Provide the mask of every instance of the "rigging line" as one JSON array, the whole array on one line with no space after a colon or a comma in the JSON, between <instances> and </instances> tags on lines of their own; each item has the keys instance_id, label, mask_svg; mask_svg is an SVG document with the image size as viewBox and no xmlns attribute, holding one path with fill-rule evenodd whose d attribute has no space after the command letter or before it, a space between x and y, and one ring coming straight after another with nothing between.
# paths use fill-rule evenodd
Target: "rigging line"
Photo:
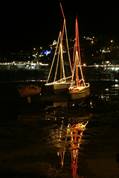
<instances>
[{"instance_id":1,"label":"rigging line","mask_svg":"<svg viewBox=\"0 0 119 178\"><path fill-rule=\"evenodd\" d=\"M67 78L65 77L64 60L63 60L63 46L62 46L62 40L60 45L60 51L61 53L60 54L61 54L61 70L62 70L61 72L63 72L61 73L62 76L60 78L62 77L62 78ZM64 73L62 74L62 73Z\"/></svg>"},{"instance_id":2,"label":"rigging line","mask_svg":"<svg viewBox=\"0 0 119 178\"><path fill-rule=\"evenodd\" d=\"M81 65L81 55L80 50L79 37L78 23L78 17L76 17L75 31L76 41L75 42L75 46L77 53L78 51L79 64L81 75L82 81L83 79L83 84L85 85L83 73Z\"/></svg>"},{"instance_id":3,"label":"rigging line","mask_svg":"<svg viewBox=\"0 0 119 178\"><path fill-rule=\"evenodd\" d=\"M61 68L62 70L60 74L60 79L61 77L64 78L65 76L65 71L64 66L64 62L63 55L64 57L63 52L63 43L62 45L63 41L65 29L65 25L66 27L65 22L65 18L64 21L61 35L60 48L60 55L61 59L60 60L61 64ZM63 71L63 75L62 73Z\"/></svg>"},{"instance_id":4,"label":"rigging line","mask_svg":"<svg viewBox=\"0 0 119 178\"><path fill-rule=\"evenodd\" d=\"M75 44L74 42L73 53L73 60L72 73L72 83L71 86L73 84L75 71L76 69L76 51ZM76 42L76 39L75 40Z\"/></svg>"},{"instance_id":5,"label":"rigging line","mask_svg":"<svg viewBox=\"0 0 119 178\"><path fill-rule=\"evenodd\" d=\"M72 70L71 59L69 49L68 39L67 32L66 24L66 20L63 9L61 2L60 1L60 6L63 18L64 18L64 29L65 27L64 31L65 29L66 42L67 48L68 56L70 67L71 72L72 74Z\"/></svg>"},{"instance_id":6,"label":"rigging line","mask_svg":"<svg viewBox=\"0 0 119 178\"><path fill-rule=\"evenodd\" d=\"M72 75L72 68L70 55L69 48L68 40L67 31L66 24L66 20L63 9L61 2L60 1L60 6L62 14L64 20L62 34L62 40L65 32L66 47L68 60L69 62L70 72L71 74L69 75ZM63 76L65 77L66 76L65 73L64 66L63 68L63 74L64 72ZM63 59L62 62L64 63ZM64 65L64 64L63 63L63 65Z\"/></svg>"},{"instance_id":7,"label":"rigging line","mask_svg":"<svg viewBox=\"0 0 119 178\"><path fill-rule=\"evenodd\" d=\"M59 59L60 53L60 49L61 37L61 32L60 35L59 43L58 47L59 47L57 52L58 56L56 64L56 68L55 72L54 81L56 81L58 70Z\"/></svg>"},{"instance_id":8,"label":"rigging line","mask_svg":"<svg viewBox=\"0 0 119 178\"><path fill-rule=\"evenodd\" d=\"M50 70L47 81L48 84L50 78L53 66L57 52L60 38L61 34L61 32L59 32L58 41L57 39L57 44L54 55L53 59Z\"/></svg>"},{"instance_id":9,"label":"rigging line","mask_svg":"<svg viewBox=\"0 0 119 178\"><path fill-rule=\"evenodd\" d=\"M75 55L76 63L75 61L76 69L76 85L78 88L79 82L79 73L78 69L79 65L79 60L78 51L76 49L76 57ZM81 68L80 67L80 69L81 69Z\"/></svg>"},{"instance_id":10,"label":"rigging line","mask_svg":"<svg viewBox=\"0 0 119 178\"><path fill-rule=\"evenodd\" d=\"M65 19L65 17L63 9L61 2L60 1L60 6L63 18Z\"/></svg>"},{"instance_id":11,"label":"rigging line","mask_svg":"<svg viewBox=\"0 0 119 178\"><path fill-rule=\"evenodd\" d=\"M67 33L66 22L65 24L65 30L66 42L67 49L69 62L70 66L71 73L72 73L72 69L71 60L69 49L69 46Z\"/></svg>"},{"instance_id":12,"label":"rigging line","mask_svg":"<svg viewBox=\"0 0 119 178\"><path fill-rule=\"evenodd\" d=\"M72 71L72 77L71 82L72 80L71 85L72 86L73 85L74 77L75 72L76 68L75 62L76 64L75 60L76 62L76 56L74 60L74 65Z\"/></svg>"},{"instance_id":13,"label":"rigging line","mask_svg":"<svg viewBox=\"0 0 119 178\"><path fill-rule=\"evenodd\" d=\"M57 60L55 73L54 78L54 83L56 81L58 70L59 59L59 55L58 54L58 59ZM58 51L58 53L59 53L59 52Z\"/></svg>"}]
</instances>

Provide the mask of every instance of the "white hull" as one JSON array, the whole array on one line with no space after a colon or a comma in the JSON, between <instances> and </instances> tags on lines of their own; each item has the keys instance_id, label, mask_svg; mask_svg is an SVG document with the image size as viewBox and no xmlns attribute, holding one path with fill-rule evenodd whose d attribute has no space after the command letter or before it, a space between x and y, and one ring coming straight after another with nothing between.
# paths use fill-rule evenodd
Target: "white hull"
<instances>
[{"instance_id":1,"label":"white hull","mask_svg":"<svg viewBox=\"0 0 119 178\"><path fill-rule=\"evenodd\" d=\"M64 90L69 88L70 84L71 83L55 83L53 86L54 90Z\"/></svg>"},{"instance_id":2,"label":"white hull","mask_svg":"<svg viewBox=\"0 0 119 178\"><path fill-rule=\"evenodd\" d=\"M61 79L50 83L46 83L46 86L51 86L52 87L54 91L59 91L68 89L70 85L71 81L71 76L70 76L65 79Z\"/></svg>"}]
</instances>

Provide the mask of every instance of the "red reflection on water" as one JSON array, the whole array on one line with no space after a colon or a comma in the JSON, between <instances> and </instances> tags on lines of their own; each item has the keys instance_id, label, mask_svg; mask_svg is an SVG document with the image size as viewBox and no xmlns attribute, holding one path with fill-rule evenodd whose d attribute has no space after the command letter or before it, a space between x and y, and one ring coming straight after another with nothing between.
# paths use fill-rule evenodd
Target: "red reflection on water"
<instances>
[{"instance_id":1,"label":"red reflection on water","mask_svg":"<svg viewBox=\"0 0 119 178\"><path fill-rule=\"evenodd\" d=\"M65 143L67 144L63 144L63 147L60 147L60 148L57 153L57 154L60 158L60 164L62 168L64 165L64 160L66 149L70 150L71 160L71 169L72 177L75 178L84 178L84 176L79 176L78 173L78 162L79 150L81 142L81 141L83 134L84 131L88 122L84 123L79 123L75 125L71 126L68 125L66 129Z\"/></svg>"}]
</instances>

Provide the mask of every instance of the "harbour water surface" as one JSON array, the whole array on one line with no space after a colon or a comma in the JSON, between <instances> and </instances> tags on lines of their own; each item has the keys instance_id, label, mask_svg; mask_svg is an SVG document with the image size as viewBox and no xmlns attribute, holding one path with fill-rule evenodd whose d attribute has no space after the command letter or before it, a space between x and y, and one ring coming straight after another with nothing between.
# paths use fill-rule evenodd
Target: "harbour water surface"
<instances>
[{"instance_id":1,"label":"harbour water surface","mask_svg":"<svg viewBox=\"0 0 119 178\"><path fill-rule=\"evenodd\" d=\"M0 177L3 178L11 177L20 178L53 178L51 177L60 178L115 178L119 178L119 101L119 84L114 82L95 81L97 82L91 82L91 96L87 103L72 104L72 108L67 108L66 105L62 105L56 108L40 103L29 104L24 100L20 98L16 90L16 84L9 84L1 85L1 105L0 128ZM87 124L80 141L80 146L76 149L72 148L71 144L64 144L64 134L70 126L83 122L87 122ZM76 156L77 164L74 164L72 155Z\"/></svg>"}]
</instances>

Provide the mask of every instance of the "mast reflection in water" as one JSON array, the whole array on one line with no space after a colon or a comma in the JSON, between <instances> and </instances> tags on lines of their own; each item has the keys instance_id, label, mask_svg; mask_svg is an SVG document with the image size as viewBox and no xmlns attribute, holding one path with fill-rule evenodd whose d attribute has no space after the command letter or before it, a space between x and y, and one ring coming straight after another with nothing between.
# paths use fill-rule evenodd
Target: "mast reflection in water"
<instances>
[{"instance_id":1,"label":"mast reflection in water","mask_svg":"<svg viewBox=\"0 0 119 178\"><path fill-rule=\"evenodd\" d=\"M2 111L0 122L0 141L1 145L0 150L0 177L3 178L9 177L26 178L38 177L39 178L87 178L110 178L118 177L119 173L119 96L119 84L113 81L91 81L91 96L87 105L81 105L81 103L75 104L70 108L64 105L60 107L49 106L47 102L43 107L41 102L31 104L22 102L17 113L15 107L18 103L17 99L12 97L13 106L8 100L8 92L11 93L9 87L2 87L1 97L1 107L2 109L4 104L4 112ZM16 116L12 117L12 111L5 116L9 107L16 112ZM79 124L85 124L84 131L80 131L80 127ZM14 96L13 91L11 96Z\"/></svg>"},{"instance_id":2,"label":"mast reflection in water","mask_svg":"<svg viewBox=\"0 0 119 178\"><path fill-rule=\"evenodd\" d=\"M88 121L84 123L83 122L76 124L71 125L69 124L63 129L62 125L59 131L58 135L57 139L58 137L56 148L58 149L57 154L60 158L60 163L62 168L63 168L65 159L65 152L68 151L68 152L71 156L70 155L71 166L71 170L72 176L73 178L78 177L78 160L80 147L81 141L83 134L84 131L88 122Z\"/></svg>"}]
</instances>

